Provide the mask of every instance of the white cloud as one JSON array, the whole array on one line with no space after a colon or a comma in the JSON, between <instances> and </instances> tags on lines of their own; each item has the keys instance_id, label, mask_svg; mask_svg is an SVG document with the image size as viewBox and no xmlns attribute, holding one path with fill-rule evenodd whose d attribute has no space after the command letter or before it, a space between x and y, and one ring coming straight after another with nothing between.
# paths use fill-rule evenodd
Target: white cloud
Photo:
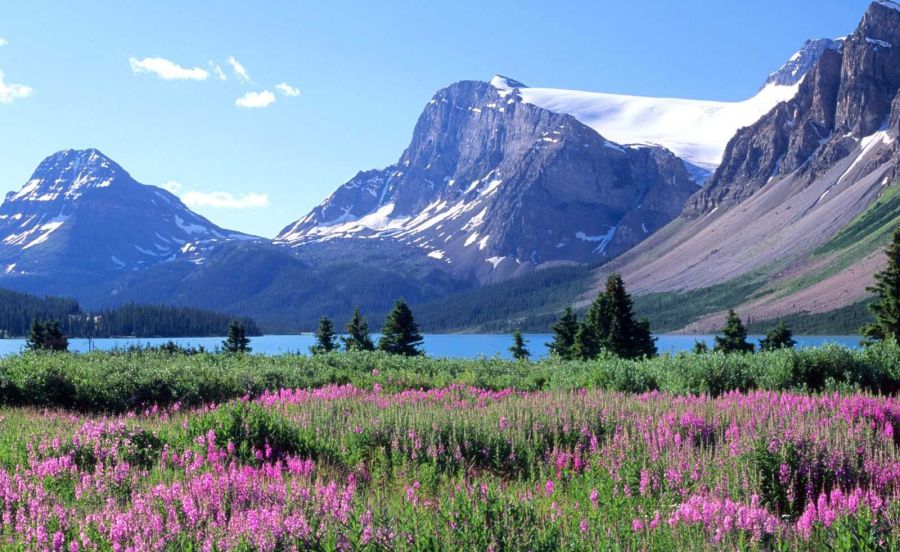
<instances>
[{"instance_id":1,"label":"white cloud","mask_svg":"<svg viewBox=\"0 0 900 552\"><path fill-rule=\"evenodd\" d=\"M213 72L220 81L227 81L227 76L223 70L220 65L214 62L210 61L210 67L212 68Z\"/></svg>"},{"instance_id":2,"label":"white cloud","mask_svg":"<svg viewBox=\"0 0 900 552\"><path fill-rule=\"evenodd\" d=\"M33 93L33 89L27 86L21 84L5 83L4 79L4 75L2 71L0 71L0 104L8 104L18 99L30 97Z\"/></svg>"},{"instance_id":3,"label":"white cloud","mask_svg":"<svg viewBox=\"0 0 900 552\"><path fill-rule=\"evenodd\" d=\"M199 67L187 68L181 66L169 60L162 58L153 58L149 57L141 60L131 57L129 61L132 71L137 74L146 72L156 74L160 79L167 80L192 80L203 81L208 78L209 72Z\"/></svg>"},{"instance_id":4,"label":"white cloud","mask_svg":"<svg viewBox=\"0 0 900 552\"><path fill-rule=\"evenodd\" d=\"M286 83L281 83L274 86L279 92L285 96L291 97L295 97L300 95L300 90Z\"/></svg>"},{"instance_id":5,"label":"white cloud","mask_svg":"<svg viewBox=\"0 0 900 552\"><path fill-rule=\"evenodd\" d=\"M230 56L227 60L227 62L231 67L234 73L243 83L247 84L252 82L246 70L242 64L234 57Z\"/></svg>"},{"instance_id":6,"label":"white cloud","mask_svg":"<svg viewBox=\"0 0 900 552\"><path fill-rule=\"evenodd\" d=\"M0 47L7 45L8 43L7 39L3 38L5 37L0 36Z\"/></svg>"},{"instance_id":7,"label":"white cloud","mask_svg":"<svg viewBox=\"0 0 900 552\"><path fill-rule=\"evenodd\" d=\"M236 209L247 209L269 207L269 199L267 194L245 193L238 197L226 192L202 192L192 191L183 194L181 197L182 201L189 207L206 207Z\"/></svg>"},{"instance_id":8,"label":"white cloud","mask_svg":"<svg viewBox=\"0 0 900 552\"><path fill-rule=\"evenodd\" d=\"M268 90L265 90L261 92L249 92L240 97L235 102L236 107L248 108L264 108L276 102L276 98L274 94Z\"/></svg>"},{"instance_id":9,"label":"white cloud","mask_svg":"<svg viewBox=\"0 0 900 552\"><path fill-rule=\"evenodd\" d=\"M175 181L168 181L159 186L173 194L177 194L183 186L179 182Z\"/></svg>"}]
</instances>

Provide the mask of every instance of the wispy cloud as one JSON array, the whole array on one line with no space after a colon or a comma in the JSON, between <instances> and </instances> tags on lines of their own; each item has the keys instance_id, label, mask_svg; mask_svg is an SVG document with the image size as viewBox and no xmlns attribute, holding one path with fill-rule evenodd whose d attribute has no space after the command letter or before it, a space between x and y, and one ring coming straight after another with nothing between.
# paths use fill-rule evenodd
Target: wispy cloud
<instances>
[{"instance_id":1,"label":"wispy cloud","mask_svg":"<svg viewBox=\"0 0 900 552\"><path fill-rule=\"evenodd\" d=\"M3 38L5 37L0 36L0 47L6 46L8 43L7 39Z\"/></svg>"},{"instance_id":2,"label":"wispy cloud","mask_svg":"<svg viewBox=\"0 0 900 552\"><path fill-rule=\"evenodd\" d=\"M210 66L213 72L220 81L227 81L227 76L220 65L215 62L210 61Z\"/></svg>"},{"instance_id":3,"label":"wispy cloud","mask_svg":"<svg viewBox=\"0 0 900 552\"><path fill-rule=\"evenodd\" d=\"M245 193L237 197L230 193L226 192L204 192L193 191L184 193L181 197L182 201L189 207L207 207L233 209L245 209L262 208L270 206L269 199L267 194Z\"/></svg>"},{"instance_id":4,"label":"wispy cloud","mask_svg":"<svg viewBox=\"0 0 900 552\"><path fill-rule=\"evenodd\" d=\"M275 94L267 90L260 92L249 92L240 97L235 102L236 107L248 108L264 108L276 102Z\"/></svg>"},{"instance_id":5,"label":"wispy cloud","mask_svg":"<svg viewBox=\"0 0 900 552\"><path fill-rule=\"evenodd\" d=\"M286 83L280 83L274 86L282 95L289 97L295 97L300 95L300 90Z\"/></svg>"},{"instance_id":6,"label":"wispy cloud","mask_svg":"<svg viewBox=\"0 0 900 552\"><path fill-rule=\"evenodd\" d=\"M15 84L11 83L7 84L4 80L4 75L2 71L0 71L0 103L4 104L8 104L18 99L27 98L33 94L33 89L28 86L20 84Z\"/></svg>"},{"instance_id":7,"label":"wispy cloud","mask_svg":"<svg viewBox=\"0 0 900 552\"><path fill-rule=\"evenodd\" d=\"M227 62L231 67L234 73L243 83L247 84L252 82L244 66L234 57L230 56L227 60Z\"/></svg>"},{"instance_id":8,"label":"wispy cloud","mask_svg":"<svg viewBox=\"0 0 900 552\"><path fill-rule=\"evenodd\" d=\"M135 74L144 73L152 73L164 80L191 80L204 81L209 77L209 72L201 68L197 67L189 68L183 67L167 59L156 57L148 57L141 60L132 57L128 59L132 70Z\"/></svg>"}]
</instances>

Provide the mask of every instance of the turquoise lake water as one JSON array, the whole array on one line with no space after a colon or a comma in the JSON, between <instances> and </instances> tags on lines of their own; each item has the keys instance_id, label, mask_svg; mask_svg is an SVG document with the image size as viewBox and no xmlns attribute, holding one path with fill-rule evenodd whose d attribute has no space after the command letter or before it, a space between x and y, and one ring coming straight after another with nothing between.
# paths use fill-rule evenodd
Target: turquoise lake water
<instances>
[{"instance_id":1,"label":"turquoise lake water","mask_svg":"<svg viewBox=\"0 0 900 552\"><path fill-rule=\"evenodd\" d=\"M476 358L480 356L499 356L503 358L511 358L508 349L512 342L511 336L502 334L429 334L424 336L426 353L431 356L444 357ZM297 353L308 354L309 348L314 342L313 335L269 335L251 338L253 353L274 355L286 353ZM657 344L660 354L691 350L695 340L704 340L711 347L713 343L713 335L659 335ZM134 345L157 345L167 342L169 338L113 338L93 340L93 348L106 350ZM860 336L795 336L799 347L819 346L828 343L835 343L853 348L859 347ZM534 358L541 358L547 355L546 343L553 338L548 334L525 334L527 346ZM175 342L185 346L203 346L211 350L221 344L223 338L172 338ZM20 339L0 340L0 356L18 353L24 348L25 341ZM88 341L84 339L70 339L70 351L84 352L88 350ZM763 336L751 336L751 342L756 343Z\"/></svg>"}]
</instances>

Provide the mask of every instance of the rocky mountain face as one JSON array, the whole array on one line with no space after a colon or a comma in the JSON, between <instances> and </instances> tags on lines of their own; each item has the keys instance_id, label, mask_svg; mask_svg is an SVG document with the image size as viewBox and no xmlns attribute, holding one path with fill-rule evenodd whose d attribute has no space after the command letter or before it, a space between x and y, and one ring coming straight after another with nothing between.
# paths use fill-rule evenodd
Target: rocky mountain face
<instances>
[{"instance_id":1,"label":"rocky mountain face","mask_svg":"<svg viewBox=\"0 0 900 552\"><path fill-rule=\"evenodd\" d=\"M698 193L688 202L683 214L667 227L614 262L606 270L620 270L634 289L642 293L690 291L701 296L718 284L747 290L738 303L745 316L760 320L798 312L822 313L866 299L866 287L883 261L881 247L900 220L897 176L900 118L900 5L885 0L872 3L854 32L841 42L826 44L818 60L801 83L795 98L780 104L753 125L740 130L728 145L721 165ZM696 321L690 329L707 331L721 322L721 314L714 309Z\"/></svg>"},{"instance_id":2,"label":"rocky mountain face","mask_svg":"<svg viewBox=\"0 0 900 552\"><path fill-rule=\"evenodd\" d=\"M309 214L281 231L275 242L300 250L313 244L339 253L348 241L376 243L383 247L402 245L443 265L449 272L484 282L506 278L552 262L596 263L626 250L671 220L697 187L683 161L664 148L653 146L625 146L611 142L571 116L550 111L522 101L520 83L496 76L491 83L468 81L456 83L438 92L427 105L416 125L411 143L395 165L383 170L359 173Z\"/></svg>"},{"instance_id":3,"label":"rocky mountain face","mask_svg":"<svg viewBox=\"0 0 900 552\"><path fill-rule=\"evenodd\" d=\"M10 192L0 207L0 270L5 278L53 275L61 280L64 273L105 274L138 269L171 260L205 240L247 239L251 236L223 229L189 210L177 197L163 189L138 183L120 166L95 149L60 151L45 159L19 192Z\"/></svg>"},{"instance_id":4,"label":"rocky mountain face","mask_svg":"<svg viewBox=\"0 0 900 552\"><path fill-rule=\"evenodd\" d=\"M785 64L767 78L760 89L764 89L768 85L792 86L799 83L807 73L811 71L817 64L819 59L826 50L840 50L844 38L838 39L819 38L807 40L795 54L791 56Z\"/></svg>"},{"instance_id":5,"label":"rocky mountain face","mask_svg":"<svg viewBox=\"0 0 900 552\"><path fill-rule=\"evenodd\" d=\"M821 54L794 98L778 105L754 125L740 130L727 146L723 162L701 191L686 205L685 214L690 217L702 216L717 208L728 209L753 194L772 179L797 172L797 178L809 182L820 176L838 161L849 155L863 139L886 128L894 99L900 86L900 8L892 2L884 1L871 4L856 31L845 39L823 44Z\"/></svg>"}]
</instances>

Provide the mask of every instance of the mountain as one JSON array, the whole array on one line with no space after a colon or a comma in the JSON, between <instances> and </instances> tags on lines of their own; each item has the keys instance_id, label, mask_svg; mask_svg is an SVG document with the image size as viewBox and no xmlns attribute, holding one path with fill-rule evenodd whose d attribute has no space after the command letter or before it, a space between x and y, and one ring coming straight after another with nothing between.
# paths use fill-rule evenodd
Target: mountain
<instances>
[{"instance_id":1,"label":"mountain","mask_svg":"<svg viewBox=\"0 0 900 552\"><path fill-rule=\"evenodd\" d=\"M253 237L223 229L189 210L177 197L163 189L138 183L120 166L96 149L60 151L43 160L27 183L17 192L10 192L0 207L0 264L5 280L13 279L44 283L55 281L61 288L119 272L130 271L173 260L183 252L206 240L245 240Z\"/></svg>"},{"instance_id":2,"label":"mountain","mask_svg":"<svg viewBox=\"0 0 900 552\"><path fill-rule=\"evenodd\" d=\"M281 231L275 243L301 250L315 244L339 258L349 242L387 249L402 247L406 257L417 254L435 260L456 276L485 282L498 280L558 262L596 263L625 251L674 218L697 186L683 161L659 146L624 146L608 140L570 115L541 108L524 100L524 85L498 76L489 83L463 80L439 91L426 106L415 127L411 143L396 164L383 170L362 172L341 187L311 213Z\"/></svg>"},{"instance_id":3,"label":"mountain","mask_svg":"<svg viewBox=\"0 0 900 552\"><path fill-rule=\"evenodd\" d=\"M776 106L755 123L739 130L726 146L722 163L677 219L602 270L597 282L609 271L622 272L630 287L692 330L706 331L721 324L723 308L736 305L740 313L751 320L769 320L801 312L815 317L839 309L859 311L868 297L865 289L884 262L881 248L900 221L900 199L897 169L900 158L897 139L900 134L900 5L885 0L871 3L856 30L841 42L825 44L816 63L800 83L796 96Z\"/></svg>"},{"instance_id":4,"label":"mountain","mask_svg":"<svg viewBox=\"0 0 900 552\"><path fill-rule=\"evenodd\" d=\"M777 104L793 97L808 67L815 63L827 44L833 41L824 40L806 43L778 72L772 74L757 94L743 101L731 102L624 95L549 88L519 88L523 102L555 112L569 114L608 139L624 144L650 144L664 147L691 164L706 170L714 169L720 162L727 142L739 128L752 124Z\"/></svg>"}]
</instances>

